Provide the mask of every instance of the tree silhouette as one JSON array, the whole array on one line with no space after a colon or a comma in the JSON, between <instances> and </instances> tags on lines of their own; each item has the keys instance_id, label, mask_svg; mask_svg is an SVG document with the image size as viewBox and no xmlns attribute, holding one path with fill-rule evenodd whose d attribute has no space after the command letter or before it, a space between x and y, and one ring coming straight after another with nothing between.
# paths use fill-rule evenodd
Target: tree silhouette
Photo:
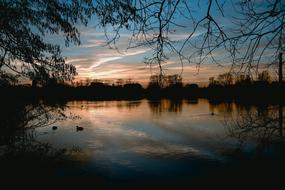
<instances>
[{"instance_id":1,"label":"tree silhouette","mask_svg":"<svg viewBox=\"0 0 285 190\"><path fill-rule=\"evenodd\" d=\"M45 80L48 78L55 78L58 80L71 80L76 74L76 70L74 66L69 64L65 64L65 60L61 54L60 46L47 41L48 37L55 34L60 35L64 37L66 46L73 42L76 45L80 44L79 32L75 25L77 23L87 24L88 18L94 13L93 2L90 0L72 0L68 1L52 0L42 1L44 0L12 0L14 1L5 0L0 2L0 64L1 78L8 73L19 74L33 80Z\"/></svg>"},{"instance_id":2,"label":"tree silhouette","mask_svg":"<svg viewBox=\"0 0 285 190\"><path fill-rule=\"evenodd\" d=\"M271 77L268 71L262 71L262 72L258 74L258 80L261 81L270 82L271 81Z\"/></svg>"},{"instance_id":3,"label":"tree silhouette","mask_svg":"<svg viewBox=\"0 0 285 190\"><path fill-rule=\"evenodd\" d=\"M162 75L163 71L163 64L176 53L182 65L183 70L183 63L195 63L199 65L210 61L214 63L219 64L226 62L232 62L232 69L237 67L239 71L250 72L253 70L257 73L260 63L267 63L269 66L276 62L279 54L280 66L279 73L282 73L282 54L277 53L283 48L278 43L278 39L284 37L285 13L285 0L264 1L248 0L225 1L221 0L211 0L203 2L198 1L176 0L163 0L159 1L151 0L103 0L97 3L96 12L100 19L101 26L107 29L110 25L115 32L111 33L105 32L110 45L115 45L120 36L120 32L124 30L131 31L130 43L129 48L144 46L150 47L153 51L152 55L146 59L146 63L151 64L158 64ZM176 34L186 34L182 40L173 40L171 37ZM221 51L225 51L225 56L219 56ZM226 25L225 20L231 23Z\"/></svg>"}]
</instances>

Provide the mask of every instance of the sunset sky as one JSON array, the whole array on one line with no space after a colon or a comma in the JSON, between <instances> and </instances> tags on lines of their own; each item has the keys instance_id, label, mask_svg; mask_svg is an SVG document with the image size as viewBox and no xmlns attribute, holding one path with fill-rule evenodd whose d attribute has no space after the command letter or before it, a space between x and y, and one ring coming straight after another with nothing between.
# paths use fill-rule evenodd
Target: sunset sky
<instances>
[{"instance_id":1,"label":"sunset sky","mask_svg":"<svg viewBox=\"0 0 285 190\"><path fill-rule=\"evenodd\" d=\"M136 81L143 83L147 82L151 74L158 73L158 65L149 66L144 63L144 57L147 57L152 51L150 48L146 47L131 49L126 50L128 39L127 35L122 35L119 44L119 51L114 49L110 49L106 44L104 33L100 32L97 32L95 28L89 27L84 29L81 32L82 45L78 46L73 46L63 49L63 54L66 58L66 62L75 65L78 73L77 79L83 79L87 78L108 80L121 79L128 79L130 78ZM213 76L226 71L229 67L225 66L221 67L214 64L204 64L198 69L196 64L184 65L182 75L185 82L193 82L204 83L208 82L209 76ZM176 62L172 60L164 64L165 72L169 74L180 74L182 68L179 61Z\"/></svg>"},{"instance_id":2,"label":"sunset sky","mask_svg":"<svg viewBox=\"0 0 285 190\"><path fill-rule=\"evenodd\" d=\"M158 66L154 64L151 68L144 63L144 58L149 56L154 51L149 48L150 47L144 46L137 48L127 49L131 35L128 31L122 31L120 34L120 39L117 43L118 50L111 49L106 44L106 37L103 29L97 26L98 20L97 16L93 16L87 27L82 26L78 26L82 44L79 46L72 45L68 47L63 46L63 54L66 58L66 62L76 66L78 74L76 80L86 79L86 78L107 80L111 81L117 79L129 79L146 84L150 76L150 75L158 73ZM194 82L203 85L207 83L210 76L216 76L229 70L231 62L225 59L221 67L209 61L207 61L198 68L196 64L185 64L182 72L183 81L187 83ZM213 9L213 14L225 30L231 28L232 24L232 16L233 9L232 4L227 2L224 6L224 13L225 17L221 17L217 10ZM183 24L184 28L172 28L177 31L169 36L173 41L182 41L186 39L193 27L193 24L186 20L179 18L179 24ZM166 74L181 74L182 68L177 55L170 54L171 59L166 63L164 63L163 67ZM201 4L192 7L194 16L201 19L205 13L207 5L207 1L201 1ZM194 37L205 34L205 30L201 29L195 33ZM213 55L217 57L223 57L225 52L219 51ZM184 53L188 54L187 51L192 52L191 47L186 47ZM53 41L58 42L57 37L51 37ZM112 30L110 29L108 34L112 35Z\"/></svg>"}]
</instances>

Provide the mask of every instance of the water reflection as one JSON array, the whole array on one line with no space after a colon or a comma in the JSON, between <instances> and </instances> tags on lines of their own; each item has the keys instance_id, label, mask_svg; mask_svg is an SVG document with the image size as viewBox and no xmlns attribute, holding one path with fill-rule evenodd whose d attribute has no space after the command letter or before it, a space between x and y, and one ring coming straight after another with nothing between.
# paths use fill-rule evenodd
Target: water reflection
<instances>
[{"instance_id":1,"label":"water reflection","mask_svg":"<svg viewBox=\"0 0 285 190\"><path fill-rule=\"evenodd\" d=\"M70 150L76 147L77 151L70 154L73 161L80 162L80 167L75 167L73 163L67 167L58 169L62 175L76 175L82 176L89 175L98 175L112 182L116 181L151 180L188 180L217 170L231 163L235 164L239 162L240 154L229 154L229 152L246 152L251 155L259 150L277 143L284 142L283 129L284 106L280 105L244 105L232 103L211 103L207 100L178 100L172 101L167 99L155 101L142 100L130 101L78 101L68 102L65 106L49 105L26 105L19 108L11 108L6 114L1 116L1 141L1 145L14 144L24 137L33 134L30 139L26 138L25 142L35 142L61 150L65 149ZM66 115L71 112L80 119L67 119ZM76 132L76 126L84 127L84 131ZM24 129L32 129L30 133L18 133ZM52 130L53 125L58 126L57 130ZM40 147L47 153L48 148ZM24 147L18 146L22 150L26 151ZM45 153L33 148L37 152Z\"/></svg>"},{"instance_id":2,"label":"water reflection","mask_svg":"<svg viewBox=\"0 0 285 190\"><path fill-rule=\"evenodd\" d=\"M227 126L228 134L233 137L237 138L241 144L243 144L251 140L255 140L259 146L265 146L277 142L284 141L283 131L284 127L283 122L284 114L282 104L277 106L268 106L258 107L255 109L239 111L239 115L231 119L227 118L225 121L225 125Z\"/></svg>"},{"instance_id":3,"label":"water reflection","mask_svg":"<svg viewBox=\"0 0 285 190\"><path fill-rule=\"evenodd\" d=\"M24 179L24 176L37 177L39 173L42 176L50 176L54 174L56 169L55 165L59 163L60 160L67 158L68 151L64 149L56 149L50 143L42 142L37 139L40 134L37 133L35 129L41 127L46 127L57 122L62 121L68 118L64 111L64 106L55 104L51 105L45 104L41 102L24 103L19 101L15 101L4 107L1 107L0 124L0 164L1 170L6 179L11 177ZM7 104L2 102L3 104Z\"/></svg>"},{"instance_id":4,"label":"water reflection","mask_svg":"<svg viewBox=\"0 0 285 190\"><path fill-rule=\"evenodd\" d=\"M182 112L182 108L183 100L179 99L175 100L165 99L161 99L163 100L152 101L148 101L148 104L153 114L158 115L159 115L164 112L170 112L177 113Z\"/></svg>"},{"instance_id":5,"label":"water reflection","mask_svg":"<svg viewBox=\"0 0 285 190\"><path fill-rule=\"evenodd\" d=\"M67 118L63 111L65 107L57 105L46 105L41 102L30 104L26 104L19 102L14 102L16 103L11 103L5 107L1 107L0 122L0 131L1 129L0 138L0 144L14 143L15 140L22 139L28 137L32 137L33 131L32 129L39 127L43 127L48 126L58 121L63 120Z\"/></svg>"},{"instance_id":6,"label":"water reflection","mask_svg":"<svg viewBox=\"0 0 285 190\"><path fill-rule=\"evenodd\" d=\"M209 105L209 109L211 113L213 113L230 114L238 110L240 110L240 109L239 105L234 104L234 103L229 102L226 102L222 103L210 103Z\"/></svg>"}]
</instances>

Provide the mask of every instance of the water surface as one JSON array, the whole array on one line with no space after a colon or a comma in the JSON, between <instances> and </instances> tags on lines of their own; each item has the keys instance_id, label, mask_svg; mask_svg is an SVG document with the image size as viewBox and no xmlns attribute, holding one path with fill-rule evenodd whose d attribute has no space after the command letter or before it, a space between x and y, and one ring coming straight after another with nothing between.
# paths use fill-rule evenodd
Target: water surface
<instances>
[{"instance_id":1,"label":"water surface","mask_svg":"<svg viewBox=\"0 0 285 190\"><path fill-rule=\"evenodd\" d=\"M80 164L76 167L59 168L56 175L63 176L87 176L98 175L113 182L120 181L184 180L188 180L196 177L205 175L213 171L218 170L229 163L233 163L237 159L233 155L238 151L245 155L250 157L258 152L270 157L281 152L274 149L273 143L283 138L282 129L282 122L279 118L281 109L281 116L284 108L270 105L262 106L248 106L231 103L223 103L215 104L203 99L194 101L184 100L172 101L168 100L150 101L146 100L128 101L76 101L68 102L65 109L66 115L71 113L79 118L59 121L45 127L36 128L36 137L40 142L49 143L54 147L75 150L71 158ZM76 126L83 127L82 131L76 130ZM52 129L53 125L58 126L57 130Z\"/></svg>"}]
</instances>

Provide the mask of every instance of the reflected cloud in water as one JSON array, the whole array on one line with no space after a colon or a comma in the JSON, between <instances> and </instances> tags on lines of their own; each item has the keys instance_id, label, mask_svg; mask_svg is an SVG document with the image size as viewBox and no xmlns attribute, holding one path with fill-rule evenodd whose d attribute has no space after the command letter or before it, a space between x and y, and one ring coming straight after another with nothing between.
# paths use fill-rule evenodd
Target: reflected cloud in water
<instances>
[{"instance_id":1,"label":"reflected cloud in water","mask_svg":"<svg viewBox=\"0 0 285 190\"><path fill-rule=\"evenodd\" d=\"M69 102L62 107L54 105L41 105L40 107L24 106L22 111L15 111L15 118L20 118L15 121L10 116L10 122L2 115L1 125L9 124L17 126L21 129L28 128L33 129L33 141L49 145L58 150L74 150L69 152L69 159L81 163L80 172L99 172L99 175L105 176L109 179L122 180L131 179L140 177L149 178L160 176L166 179L178 179L197 175L203 171L206 172L231 162L237 155L228 153L239 150L253 154L265 144L270 145L284 141L283 130L284 107L280 105L244 105L232 103L210 103L206 99L194 100L170 100L165 99L153 101L144 100L128 101L77 101ZM1 135L2 145L10 141L5 139L8 135ZM76 132L76 126L84 127L84 131ZM65 118L70 113L78 119ZM9 136L19 138L16 132ZM57 130L52 130L52 125L58 126ZM163 170L172 171L168 173ZM23 123L20 126L17 122ZM41 112L42 108L46 111Z\"/></svg>"}]
</instances>

